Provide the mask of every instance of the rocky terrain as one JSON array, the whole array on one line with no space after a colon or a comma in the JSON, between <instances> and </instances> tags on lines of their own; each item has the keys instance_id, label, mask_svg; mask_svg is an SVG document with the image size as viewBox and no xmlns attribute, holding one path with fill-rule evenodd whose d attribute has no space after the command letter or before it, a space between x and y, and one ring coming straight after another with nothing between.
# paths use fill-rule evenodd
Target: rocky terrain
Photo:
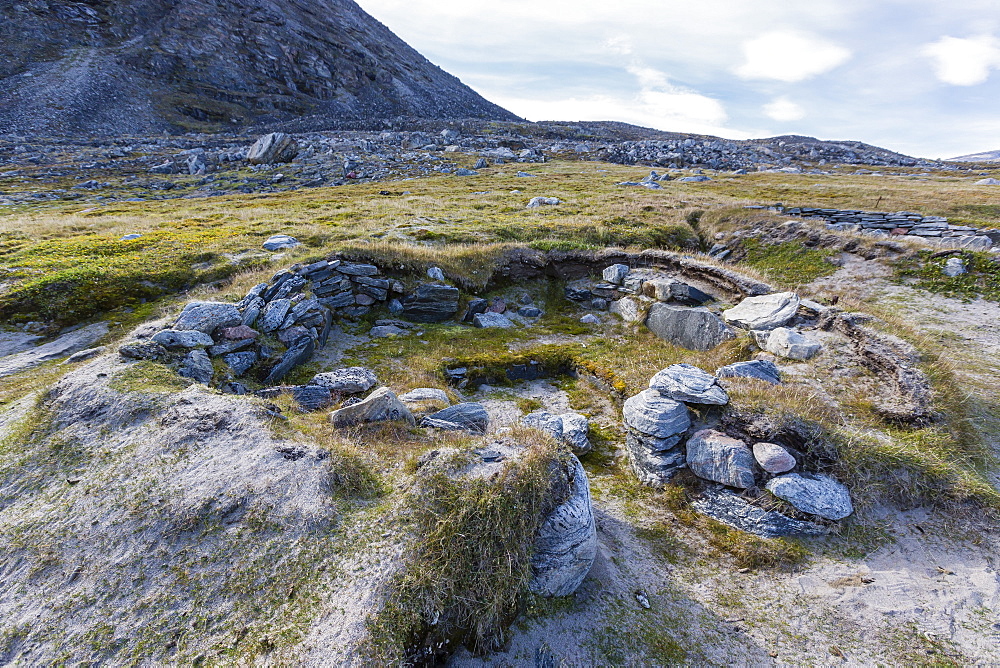
<instances>
[{"instance_id":1,"label":"rocky terrain","mask_svg":"<svg viewBox=\"0 0 1000 668\"><path fill-rule=\"evenodd\" d=\"M394 117L516 119L512 114L489 102L420 55L349 0L220 3L203 0L142 0L131 2L32 0L2 3L0 13L0 134L80 135L84 134L123 135L191 130L214 131L293 121L298 127L372 126Z\"/></svg>"}]
</instances>

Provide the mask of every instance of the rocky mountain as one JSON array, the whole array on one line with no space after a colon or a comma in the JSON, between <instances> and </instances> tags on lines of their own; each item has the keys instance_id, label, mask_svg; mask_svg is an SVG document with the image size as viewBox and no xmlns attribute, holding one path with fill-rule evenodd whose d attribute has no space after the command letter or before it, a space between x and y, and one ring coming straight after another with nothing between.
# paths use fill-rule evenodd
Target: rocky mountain
<instances>
[{"instance_id":1,"label":"rocky mountain","mask_svg":"<svg viewBox=\"0 0 1000 668\"><path fill-rule=\"evenodd\" d=\"M993 151L988 151L980 153L972 154L956 157L951 159L952 161L967 162L1000 162L1000 150Z\"/></svg>"},{"instance_id":2,"label":"rocky mountain","mask_svg":"<svg viewBox=\"0 0 1000 668\"><path fill-rule=\"evenodd\" d=\"M0 2L0 133L31 134L125 134L184 130L218 131L312 117L316 125L365 124L396 117L516 120L514 115L488 101L420 55L350 0L242 0L234 3L217 0L28 0L13 2Z\"/></svg>"}]
</instances>

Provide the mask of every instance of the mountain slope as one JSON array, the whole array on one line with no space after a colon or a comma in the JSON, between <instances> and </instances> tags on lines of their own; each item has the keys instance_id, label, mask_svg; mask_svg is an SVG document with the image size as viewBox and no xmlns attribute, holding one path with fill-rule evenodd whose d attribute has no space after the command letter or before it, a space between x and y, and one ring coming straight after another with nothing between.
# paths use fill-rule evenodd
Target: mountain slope
<instances>
[{"instance_id":1,"label":"mountain slope","mask_svg":"<svg viewBox=\"0 0 1000 668\"><path fill-rule=\"evenodd\" d=\"M284 121L314 115L334 123L372 123L397 116L515 120L516 116L489 102L420 55L350 0L246 0L238 3L219 0L88 0L84 2L57 0L0 3L0 132L21 134L142 133L169 130L219 130Z\"/></svg>"},{"instance_id":2,"label":"mountain slope","mask_svg":"<svg viewBox=\"0 0 1000 668\"><path fill-rule=\"evenodd\" d=\"M1000 162L1000 150L988 151L980 153L961 156L950 159L951 161L968 162Z\"/></svg>"}]
</instances>

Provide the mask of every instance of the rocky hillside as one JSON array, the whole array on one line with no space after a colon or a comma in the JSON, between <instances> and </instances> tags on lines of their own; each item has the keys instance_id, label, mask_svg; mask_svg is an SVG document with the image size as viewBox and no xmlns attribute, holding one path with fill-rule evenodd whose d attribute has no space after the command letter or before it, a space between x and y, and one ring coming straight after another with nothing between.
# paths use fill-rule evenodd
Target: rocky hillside
<instances>
[{"instance_id":1,"label":"rocky hillside","mask_svg":"<svg viewBox=\"0 0 1000 668\"><path fill-rule=\"evenodd\" d=\"M28 134L143 133L193 129L210 131L313 117L319 122L370 122L394 117L516 119L512 114L492 104L416 52L350 0L246 0L230 3L207 0L86 0L33 0L0 3L0 133Z\"/></svg>"},{"instance_id":2,"label":"rocky hillside","mask_svg":"<svg viewBox=\"0 0 1000 668\"><path fill-rule=\"evenodd\" d=\"M952 159L952 161L963 162L1000 162L1000 150L990 151L960 156Z\"/></svg>"}]
</instances>

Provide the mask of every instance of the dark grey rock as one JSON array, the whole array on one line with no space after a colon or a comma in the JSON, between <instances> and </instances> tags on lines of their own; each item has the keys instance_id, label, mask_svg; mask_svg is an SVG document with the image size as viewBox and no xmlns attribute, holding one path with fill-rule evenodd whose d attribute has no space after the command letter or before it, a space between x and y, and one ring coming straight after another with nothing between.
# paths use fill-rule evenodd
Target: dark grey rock
<instances>
[{"instance_id":1,"label":"dark grey rock","mask_svg":"<svg viewBox=\"0 0 1000 668\"><path fill-rule=\"evenodd\" d=\"M198 349L190 352L186 355L179 370L180 375L194 380L199 383L208 384L211 382L214 373L214 369L211 361L208 355L204 350Z\"/></svg>"},{"instance_id":2,"label":"dark grey rock","mask_svg":"<svg viewBox=\"0 0 1000 668\"><path fill-rule=\"evenodd\" d=\"M378 266L367 264L344 263L339 266L337 270L341 273L346 275L353 276L368 277L377 275L379 272Z\"/></svg>"},{"instance_id":3,"label":"dark grey rock","mask_svg":"<svg viewBox=\"0 0 1000 668\"><path fill-rule=\"evenodd\" d=\"M163 330L158 332L152 337L152 341L160 344L169 349L191 348L211 346L215 343L211 336L203 332L192 330L188 331L170 330Z\"/></svg>"},{"instance_id":4,"label":"dark grey rock","mask_svg":"<svg viewBox=\"0 0 1000 668\"><path fill-rule=\"evenodd\" d=\"M820 536L828 533L825 528L814 523L797 520L777 512L765 510L750 503L739 495L724 489L707 490L692 504L695 510L724 524L764 538Z\"/></svg>"},{"instance_id":5,"label":"dark grey rock","mask_svg":"<svg viewBox=\"0 0 1000 668\"><path fill-rule=\"evenodd\" d=\"M542 311L538 308L534 306L524 306L518 309L518 315L529 318L536 318L542 316Z\"/></svg>"},{"instance_id":6,"label":"dark grey rock","mask_svg":"<svg viewBox=\"0 0 1000 668\"><path fill-rule=\"evenodd\" d=\"M755 486L754 464L755 460L752 452L744 442L730 437L723 433L712 430L703 430L694 434L686 444L687 467L699 477L733 487L747 489Z\"/></svg>"},{"instance_id":7,"label":"dark grey rock","mask_svg":"<svg viewBox=\"0 0 1000 668\"><path fill-rule=\"evenodd\" d=\"M626 433L626 448L633 472L642 484L658 488L664 485L680 470L686 467L686 458L683 449L680 445L682 434L675 435L669 438L658 438L645 435L629 428Z\"/></svg>"},{"instance_id":8,"label":"dark grey rock","mask_svg":"<svg viewBox=\"0 0 1000 668\"><path fill-rule=\"evenodd\" d=\"M141 360L159 360L164 358L168 353L167 349L158 343L152 341L131 342L120 347L119 352L122 358Z\"/></svg>"},{"instance_id":9,"label":"dark grey rock","mask_svg":"<svg viewBox=\"0 0 1000 668\"><path fill-rule=\"evenodd\" d=\"M488 430L489 424L489 415L485 408L482 404L474 402L467 402L454 405L424 418L421 422L421 426L457 431L462 430L482 434Z\"/></svg>"},{"instance_id":10,"label":"dark grey rock","mask_svg":"<svg viewBox=\"0 0 1000 668\"><path fill-rule=\"evenodd\" d=\"M474 315L473 321L473 325L478 328L491 328L510 329L516 326L511 320L501 313L489 312Z\"/></svg>"},{"instance_id":11,"label":"dark grey rock","mask_svg":"<svg viewBox=\"0 0 1000 668\"><path fill-rule=\"evenodd\" d=\"M717 378L751 378L761 380L775 385L780 383L780 372L777 366L772 362L765 360L753 360L755 361L738 362L719 368L716 372Z\"/></svg>"},{"instance_id":12,"label":"dark grey rock","mask_svg":"<svg viewBox=\"0 0 1000 668\"><path fill-rule=\"evenodd\" d=\"M651 307L645 325L658 336L676 345L690 350L701 351L710 350L727 341L735 338L735 334L718 316L704 308L693 308L657 303Z\"/></svg>"},{"instance_id":13,"label":"dark grey rock","mask_svg":"<svg viewBox=\"0 0 1000 668\"><path fill-rule=\"evenodd\" d=\"M258 360L257 352L248 351L250 352L240 352L228 354L222 357L223 361L231 368L236 376L240 376L249 371Z\"/></svg>"},{"instance_id":14,"label":"dark grey rock","mask_svg":"<svg viewBox=\"0 0 1000 668\"><path fill-rule=\"evenodd\" d=\"M292 393L293 397L303 411L309 412L321 410L327 408L333 404L332 397L330 390L324 387L313 385L306 385L293 388Z\"/></svg>"},{"instance_id":15,"label":"dark grey rock","mask_svg":"<svg viewBox=\"0 0 1000 668\"><path fill-rule=\"evenodd\" d=\"M261 246L266 250L273 252L293 248L302 245L300 241L293 237L283 234L278 234L270 236Z\"/></svg>"},{"instance_id":16,"label":"dark grey rock","mask_svg":"<svg viewBox=\"0 0 1000 668\"><path fill-rule=\"evenodd\" d=\"M460 294L458 289L451 286L425 283L418 286L414 293L404 298L403 303L403 316L412 321L434 323L443 322L453 318L457 312Z\"/></svg>"},{"instance_id":17,"label":"dark grey rock","mask_svg":"<svg viewBox=\"0 0 1000 668\"><path fill-rule=\"evenodd\" d=\"M309 361L315 351L315 343L313 339L309 337L303 337L291 348L287 350L278 363L273 368L265 380L265 384L274 384L280 380L295 367Z\"/></svg>"},{"instance_id":18,"label":"dark grey rock","mask_svg":"<svg viewBox=\"0 0 1000 668\"><path fill-rule=\"evenodd\" d=\"M471 323L476 315L485 313L489 307L489 301L481 298L474 298L469 301L463 321Z\"/></svg>"},{"instance_id":19,"label":"dark grey rock","mask_svg":"<svg viewBox=\"0 0 1000 668\"><path fill-rule=\"evenodd\" d=\"M259 317L256 326L258 330L265 333L272 332L281 328L285 320L292 305L291 299L286 298L272 300L266 305Z\"/></svg>"}]
</instances>

